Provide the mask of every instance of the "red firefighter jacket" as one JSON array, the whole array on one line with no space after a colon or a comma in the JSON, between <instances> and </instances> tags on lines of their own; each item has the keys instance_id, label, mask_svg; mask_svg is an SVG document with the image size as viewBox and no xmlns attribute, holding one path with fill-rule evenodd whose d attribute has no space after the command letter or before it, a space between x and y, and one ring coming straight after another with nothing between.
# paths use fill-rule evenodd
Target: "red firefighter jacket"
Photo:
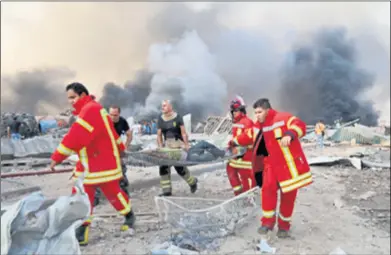
<instances>
[{"instance_id":1,"label":"red firefighter jacket","mask_svg":"<svg viewBox=\"0 0 391 255\"><path fill-rule=\"evenodd\" d=\"M234 145L238 146L238 150L246 150L243 156L237 159L232 159L229 161L229 165L235 168L244 169L252 169L252 155L253 139L254 141L253 134L253 126L254 124L252 120L245 115L233 124L232 131L233 140Z\"/></svg>"},{"instance_id":2,"label":"red firefighter jacket","mask_svg":"<svg viewBox=\"0 0 391 255\"><path fill-rule=\"evenodd\" d=\"M120 158L120 152L126 149L117 133L115 131L113 123L107 112L99 103L95 101L93 96L85 96L77 101L74 107L77 110L73 113L78 114L77 120L75 121L55 152L52 155L52 160L60 163L73 153L77 153L79 157L79 161L76 165L74 174L75 178L84 173L84 184L91 185L103 183L115 180L122 178L122 172Z\"/></svg>"},{"instance_id":3,"label":"red firefighter jacket","mask_svg":"<svg viewBox=\"0 0 391 255\"><path fill-rule=\"evenodd\" d=\"M257 138L254 145L253 162L255 172L260 170L271 171L275 171L276 176L283 194L311 184L313 181L309 165L303 152L299 138L305 135L306 131L306 124L298 118L288 113L280 112L270 109L266 118L265 122L261 124L258 121L254 126L263 134L253 134ZM292 137L291 143L289 147L284 147L280 145L281 138L288 135ZM256 155L258 151L263 149L258 147L262 145L262 136L264 139L265 152L263 156Z\"/></svg>"}]
</instances>

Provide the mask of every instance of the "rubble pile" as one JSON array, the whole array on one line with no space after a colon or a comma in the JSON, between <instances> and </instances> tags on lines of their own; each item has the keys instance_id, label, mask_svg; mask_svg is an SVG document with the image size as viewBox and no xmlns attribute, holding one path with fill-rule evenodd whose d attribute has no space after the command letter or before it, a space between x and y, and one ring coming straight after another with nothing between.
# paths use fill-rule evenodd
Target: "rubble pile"
<instances>
[{"instance_id":1,"label":"rubble pile","mask_svg":"<svg viewBox=\"0 0 391 255\"><path fill-rule=\"evenodd\" d=\"M1 116L0 129L1 127L1 137L7 137L7 128L13 121L16 116L17 120L21 122L20 133L22 137L26 138L36 136L39 134L39 130L38 123L33 115L26 113L2 113Z\"/></svg>"},{"instance_id":2,"label":"rubble pile","mask_svg":"<svg viewBox=\"0 0 391 255\"><path fill-rule=\"evenodd\" d=\"M17 158L29 157L33 157L48 158L56 149L58 145L61 141L61 137L54 137L50 135L44 136L39 136L22 140L1 139L1 160L7 160Z\"/></svg>"},{"instance_id":3,"label":"rubble pile","mask_svg":"<svg viewBox=\"0 0 391 255\"><path fill-rule=\"evenodd\" d=\"M210 116L207 120L206 124L204 128L204 133L205 135L222 134L222 133L231 134L232 128L232 119L229 117L214 116Z\"/></svg>"}]
</instances>

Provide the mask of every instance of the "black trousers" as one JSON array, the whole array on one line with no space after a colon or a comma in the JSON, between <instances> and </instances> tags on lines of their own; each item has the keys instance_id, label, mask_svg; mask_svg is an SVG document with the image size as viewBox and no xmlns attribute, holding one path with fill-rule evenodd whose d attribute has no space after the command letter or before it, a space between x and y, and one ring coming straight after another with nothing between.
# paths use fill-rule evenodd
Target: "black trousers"
<instances>
[{"instance_id":1,"label":"black trousers","mask_svg":"<svg viewBox=\"0 0 391 255\"><path fill-rule=\"evenodd\" d=\"M160 176L163 176L169 174L170 166L160 166L159 168L159 172ZM185 168L182 166L176 166L174 167L176 171L180 176L184 176L186 173Z\"/></svg>"}]
</instances>

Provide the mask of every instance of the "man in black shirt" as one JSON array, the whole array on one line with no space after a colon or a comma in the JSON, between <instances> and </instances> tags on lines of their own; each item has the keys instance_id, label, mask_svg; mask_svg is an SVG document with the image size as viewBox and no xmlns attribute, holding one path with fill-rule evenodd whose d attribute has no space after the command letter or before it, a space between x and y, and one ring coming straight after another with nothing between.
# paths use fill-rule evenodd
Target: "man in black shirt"
<instances>
[{"instance_id":1,"label":"man in black shirt","mask_svg":"<svg viewBox=\"0 0 391 255\"><path fill-rule=\"evenodd\" d=\"M182 117L180 115L173 111L172 106L169 100L164 100L162 103L162 112L163 114L159 117L157 125L157 141L159 148L165 147L174 149L183 148L188 151L190 149L187 134L184 125ZM161 177L161 185L163 192L160 196L171 196L172 194L170 171L170 166L159 166L159 173ZM177 172L188 184L192 193L196 192L198 179L192 176L191 176L189 171L187 167L179 166L174 167Z\"/></svg>"},{"instance_id":2,"label":"man in black shirt","mask_svg":"<svg viewBox=\"0 0 391 255\"><path fill-rule=\"evenodd\" d=\"M11 138L15 140L20 140L21 138L20 132L20 128L22 124L17 118L18 117L14 116L12 121L10 125L7 128L8 138Z\"/></svg>"},{"instance_id":3,"label":"man in black shirt","mask_svg":"<svg viewBox=\"0 0 391 255\"><path fill-rule=\"evenodd\" d=\"M125 149L126 148L128 148L132 140L132 131L129 127L128 123L126 119L120 116L120 114L121 110L119 106L112 105L109 109L109 114L113 122L115 130L119 136L126 135ZM120 181L120 186L124 192L125 192L129 195L127 188L129 184L126 174L127 169L125 163L121 160L122 171L123 173L123 177ZM97 190L94 203L95 205L99 204L100 190L101 189L97 189Z\"/></svg>"},{"instance_id":4,"label":"man in black shirt","mask_svg":"<svg viewBox=\"0 0 391 255\"><path fill-rule=\"evenodd\" d=\"M114 127L117 133L120 137L125 134L126 134L127 139L126 137L125 148L127 149L129 146L132 140L132 130L130 129L128 124L126 120L122 117L120 115L121 110L120 107L114 105L109 108L109 114L114 124ZM127 172L126 166L122 160L121 162L122 164L123 178L120 182L120 184L124 191L128 192L127 191L126 187L128 187L128 180L126 176L126 170Z\"/></svg>"}]
</instances>

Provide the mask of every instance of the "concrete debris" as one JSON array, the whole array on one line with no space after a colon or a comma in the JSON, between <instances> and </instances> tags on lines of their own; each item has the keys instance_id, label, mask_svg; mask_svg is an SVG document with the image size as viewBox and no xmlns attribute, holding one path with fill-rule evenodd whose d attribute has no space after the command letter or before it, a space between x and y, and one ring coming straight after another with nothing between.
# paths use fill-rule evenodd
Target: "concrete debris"
<instances>
[{"instance_id":1,"label":"concrete debris","mask_svg":"<svg viewBox=\"0 0 391 255\"><path fill-rule=\"evenodd\" d=\"M346 252L340 248L338 246L337 248L330 252L329 255L346 255Z\"/></svg>"},{"instance_id":2,"label":"concrete debris","mask_svg":"<svg viewBox=\"0 0 391 255\"><path fill-rule=\"evenodd\" d=\"M56 199L46 199L41 192L33 193L14 204L5 208L1 216L1 254L81 254L80 248L75 236L75 229L79 226L88 218L90 210L90 205L87 194L83 190L82 180L79 179L74 185L79 191L77 194L69 196L63 196Z\"/></svg>"},{"instance_id":3,"label":"concrete debris","mask_svg":"<svg viewBox=\"0 0 391 255\"><path fill-rule=\"evenodd\" d=\"M264 239L263 238L257 246L257 250L261 252L262 253L264 253L275 254L276 250L276 248L272 247L268 244L267 240Z\"/></svg>"},{"instance_id":4,"label":"concrete debris","mask_svg":"<svg viewBox=\"0 0 391 255\"><path fill-rule=\"evenodd\" d=\"M44 136L40 136L27 139L23 140L13 140L1 138L1 156L2 160L5 159L9 159L27 157L35 157L48 158L56 149L58 145L61 141L61 138L53 138L53 136L48 135Z\"/></svg>"},{"instance_id":5,"label":"concrete debris","mask_svg":"<svg viewBox=\"0 0 391 255\"><path fill-rule=\"evenodd\" d=\"M336 198L333 203L334 206L338 209L342 208L344 205L343 201L339 198Z\"/></svg>"},{"instance_id":6,"label":"concrete debris","mask_svg":"<svg viewBox=\"0 0 391 255\"><path fill-rule=\"evenodd\" d=\"M366 200L376 195L377 193L373 191L368 191L364 193L359 196L358 195L358 199L362 200Z\"/></svg>"},{"instance_id":7,"label":"concrete debris","mask_svg":"<svg viewBox=\"0 0 391 255\"><path fill-rule=\"evenodd\" d=\"M13 120L15 116L20 123L21 121L20 132L21 136L25 138L32 137L38 135L39 133L38 123L33 115L26 113L2 113L1 116L0 124L1 132L1 137L7 137L7 128L13 121Z\"/></svg>"},{"instance_id":8,"label":"concrete debris","mask_svg":"<svg viewBox=\"0 0 391 255\"><path fill-rule=\"evenodd\" d=\"M211 116L207 118L206 124L204 130L204 134L206 135L219 134L226 133L231 134L232 130L232 121L231 117L227 116L226 117L216 116Z\"/></svg>"},{"instance_id":9,"label":"concrete debris","mask_svg":"<svg viewBox=\"0 0 391 255\"><path fill-rule=\"evenodd\" d=\"M313 166L326 165L324 166L341 165L349 165L355 167L355 168L360 170L364 167L370 168L374 167L381 168L390 168L390 162L384 163L373 163L363 159L352 157L353 158L338 157L321 156L317 157L311 158L308 159L308 163Z\"/></svg>"},{"instance_id":10,"label":"concrete debris","mask_svg":"<svg viewBox=\"0 0 391 255\"><path fill-rule=\"evenodd\" d=\"M206 122L200 122L198 123L197 123L193 130L194 133L203 133L206 125Z\"/></svg>"},{"instance_id":11,"label":"concrete debris","mask_svg":"<svg viewBox=\"0 0 391 255\"><path fill-rule=\"evenodd\" d=\"M345 165L350 165L356 167L357 169L361 169L361 166L359 166L356 161L361 159L353 158L336 157L320 156L320 157L310 158L309 157L308 162L311 166L324 165L328 166L340 164Z\"/></svg>"},{"instance_id":12,"label":"concrete debris","mask_svg":"<svg viewBox=\"0 0 391 255\"><path fill-rule=\"evenodd\" d=\"M353 127L344 127L337 130L330 138L332 141L337 142L347 141L348 143L354 139L356 144L380 144L386 146L390 144L390 137L380 134L376 132L372 129L368 127L361 125L357 124Z\"/></svg>"},{"instance_id":13,"label":"concrete debris","mask_svg":"<svg viewBox=\"0 0 391 255\"><path fill-rule=\"evenodd\" d=\"M156 247L154 248L156 249L151 250L151 255L195 255L199 254L199 252L181 248L168 242L163 243L163 244Z\"/></svg>"}]
</instances>

